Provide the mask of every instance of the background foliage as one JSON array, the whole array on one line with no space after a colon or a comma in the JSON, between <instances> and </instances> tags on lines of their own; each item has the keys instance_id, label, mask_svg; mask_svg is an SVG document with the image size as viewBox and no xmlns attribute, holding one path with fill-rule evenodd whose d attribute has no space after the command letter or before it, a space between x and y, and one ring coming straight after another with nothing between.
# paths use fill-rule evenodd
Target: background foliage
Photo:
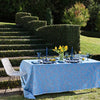
<instances>
[{"instance_id":1,"label":"background foliage","mask_svg":"<svg viewBox=\"0 0 100 100\"><path fill-rule=\"evenodd\" d=\"M47 7L48 8L52 9L51 10L54 24L62 23L62 20L61 20L64 13L64 9L66 8L69 9L73 4L74 6L75 2L79 2L84 3L85 6L89 9L90 15L91 16L89 21L88 22L88 26L83 29L88 30L94 31L95 29L95 21L97 14L98 11L100 11L100 0L0 0L0 21L13 22L15 22L15 16L16 12L21 11L25 11L30 13L34 16L38 16L40 19L45 20L46 18Z\"/></svg>"},{"instance_id":2,"label":"background foliage","mask_svg":"<svg viewBox=\"0 0 100 100\"><path fill-rule=\"evenodd\" d=\"M87 24L87 20L88 22L90 15L89 17L89 12L87 8L85 7L83 3L77 2L74 4L75 5L68 9L65 9L64 13L64 17L63 17L62 21L67 24L74 24L82 26L80 27L85 27Z\"/></svg>"}]
</instances>

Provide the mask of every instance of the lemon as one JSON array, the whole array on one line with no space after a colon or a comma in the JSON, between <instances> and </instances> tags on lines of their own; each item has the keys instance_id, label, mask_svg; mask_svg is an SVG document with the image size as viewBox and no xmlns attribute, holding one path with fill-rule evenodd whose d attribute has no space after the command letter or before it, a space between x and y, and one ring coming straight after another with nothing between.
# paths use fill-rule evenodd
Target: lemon
<instances>
[{"instance_id":1,"label":"lemon","mask_svg":"<svg viewBox=\"0 0 100 100\"><path fill-rule=\"evenodd\" d=\"M83 62L85 59L86 58L82 58Z\"/></svg>"},{"instance_id":2,"label":"lemon","mask_svg":"<svg viewBox=\"0 0 100 100\"><path fill-rule=\"evenodd\" d=\"M48 61L56 61L56 59L51 59Z\"/></svg>"}]
</instances>

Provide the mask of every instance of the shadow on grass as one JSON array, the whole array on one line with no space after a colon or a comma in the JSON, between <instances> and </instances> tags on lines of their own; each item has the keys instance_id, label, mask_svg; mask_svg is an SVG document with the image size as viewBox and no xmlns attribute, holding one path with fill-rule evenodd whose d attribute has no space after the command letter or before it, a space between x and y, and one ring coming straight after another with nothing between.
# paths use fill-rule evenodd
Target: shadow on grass
<instances>
[{"instance_id":1,"label":"shadow on grass","mask_svg":"<svg viewBox=\"0 0 100 100\"><path fill-rule=\"evenodd\" d=\"M46 94L35 96L36 98L36 100L40 99L53 98L65 96L69 96L78 95L86 94L95 92L97 91L84 92L78 93L72 92L74 91L70 91L68 92L56 93L52 93Z\"/></svg>"},{"instance_id":2,"label":"shadow on grass","mask_svg":"<svg viewBox=\"0 0 100 100\"><path fill-rule=\"evenodd\" d=\"M69 92L55 93L51 93L34 96L36 97L36 100L45 99L49 98L47 99L61 97L66 96L70 96L79 95L91 93L95 92L97 91L92 91L86 92L88 91L83 92L79 91L81 92L76 93L72 91L69 91ZM15 91L17 92L11 91L13 92L8 92L4 94L5 93L0 93L0 97L6 97L18 95L23 96L23 92L21 91ZM24 96L23 99L24 100ZM25 100L27 100L26 98Z\"/></svg>"},{"instance_id":3,"label":"shadow on grass","mask_svg":"<svg viewBox=\"0 0 100 100\"><path fill-rule=\"evenodd\" d=\"M1 93L0 92L0 97L3 97L15 95L23 95L23 92L21 91L14 91L16 92L12 91L14 92L10 92L4 93L5 92Z\"/></svg>"}]
</instances>

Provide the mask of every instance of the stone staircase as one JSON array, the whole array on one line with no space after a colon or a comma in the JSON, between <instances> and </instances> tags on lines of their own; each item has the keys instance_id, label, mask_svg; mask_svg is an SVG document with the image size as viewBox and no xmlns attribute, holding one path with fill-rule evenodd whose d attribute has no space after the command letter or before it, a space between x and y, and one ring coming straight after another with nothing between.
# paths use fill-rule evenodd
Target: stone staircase
<instances>
[{"instance_id":1,"label":"stone staircase","mask_svg":"<svg viewBox=\"0 0 100 100\"><path fill-rule=\"evenodd\" d=\"M0 24L0 59L4 57L8 57L10 60L13 66L16 70L19 70L19 66L21 61L24 59L32 59L36 58L37 54L37 52L41 52L43 56L44 54L45 56L45 48L48 47L50 48L52 45L47 43L42 39L41 39L33 34L27 31L26 31L19 27L15 25L5 24ZM0 82L6 80L8 80L8 78L5 74L4 68L3 67L0 61Z\"/></svg>"}]
</instances>

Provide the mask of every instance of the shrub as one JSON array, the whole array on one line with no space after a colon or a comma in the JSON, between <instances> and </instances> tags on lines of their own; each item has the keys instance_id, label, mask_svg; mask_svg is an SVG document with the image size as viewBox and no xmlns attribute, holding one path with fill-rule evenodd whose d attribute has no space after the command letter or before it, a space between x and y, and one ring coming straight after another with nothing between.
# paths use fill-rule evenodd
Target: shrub
<instances>
[{"instance_id":1,"label":"shrub","mask_svg":"<svg viewBox=\"0 0 100 100\"><path fill-rule=\"evenodd\" d=\"M65 9L63 19L62 18L63 23L72 24L81 25L79 26L85 27L87 24L88 19L89 21L89 13L88 9L83 5L85 4L80 3L76 3L73 7L67 10L68 9Z\"/></svg>"},{"instance_id":2,"label":"shrub","mask_svg":"<svg viewBox=\"0 0 100 100\"><path fill-rule=\"evenodd\" d=\"M100 32L100 10L97 15L96 24L95 22L97 30Z\"/></svg>"},{"instance_id":3,"label":"shrub","mask_svg":"<svg viewBox=\"0 0 100 100\"><path fill-rule=\"evenodd\" d=\"M85 36L92 37L100 38L100 33L98 32L86 31L82 31L81 34Z\"/></svg>"},{"instance_id":4,"label":"shrub","mask_svg":"<svg viewBox=\"0 0 100 100\"><path fill-rule=\"evenodd\" d=\"M73 46L74 49L77 53L80 49L80 27L78 25L74 25L60 24L62 25L59 24L57 25L50 25L38 28L36 31L37 31L36 35L37 35L45 40L50 43L53 43L54 46L63 45L68 45L69 51L72 46Z\"/></svg>"},{"instance_id":5,"label":"shrub","mask_svg":"<svg viewBox=\"0 0 100 100\"><path fill-rule=\"evenodd\" d=\"M39 17L35 16L25 16L21 17L23 22L27 22L33 20L39 20Z\"/></svg>"},{"instance_id":6,"label":"shrub","mask_svg":"<svg viewBox=\"0 0 100 100\"><path fill-rule=\"evenodd\" d=\"M25 16L21 17L22 22L21 20L22 24L22 26L26 28L26 24L30 21L35 20L39 20L39 17L35 16Z\"/></svg>"},{"instance_id":7,"label":"shrub","mask_svg":"<svg viewBox=\"0 0 100 100\"><path fill-rule=\"evenodd\" d=\"M47 8L46 13L46 20L48 25L52 25L53 23L53 18L52 13L50 8Z\"/></svg>"},{"instance_id":8,"label":"shrub","mask_svg":"<svg viewBox=\"0 0 100 100\"><path fill-rule=\"evenodd\" d=\"M26 16L31 16L31 14L26 12L17 12L15 17L15 21L17 25L22 25L22 21L21 17Z\"/></svg>"},{"instance_id":9,"label":"shrub","mask_svg":"<svg viewBox=\"0 0 100 100\"><path fill-rule=\"evenodd\" d=\"M38 28L44 26L48 25L47 24L47 21L37 20L31 20L33 21L29 21L26 25L26 28L28 25L28 29L33 32L34 31Z\"/></svg>"},{"instance_id":10,"label":"shrub","mask_svg":"<svg viewBox=\"0 0 100 100\"><path fill-rule=\"evenodd\" d=\"M96 25L95 24L98 12L99 10L100 12L100 5L97 1L93 0L89 0L89 2L88 7L87 5L90 15L90 21L89 19L88 24L86 28L86 29L90 31L96 31Z\"/></svg>"}]
</instances>

